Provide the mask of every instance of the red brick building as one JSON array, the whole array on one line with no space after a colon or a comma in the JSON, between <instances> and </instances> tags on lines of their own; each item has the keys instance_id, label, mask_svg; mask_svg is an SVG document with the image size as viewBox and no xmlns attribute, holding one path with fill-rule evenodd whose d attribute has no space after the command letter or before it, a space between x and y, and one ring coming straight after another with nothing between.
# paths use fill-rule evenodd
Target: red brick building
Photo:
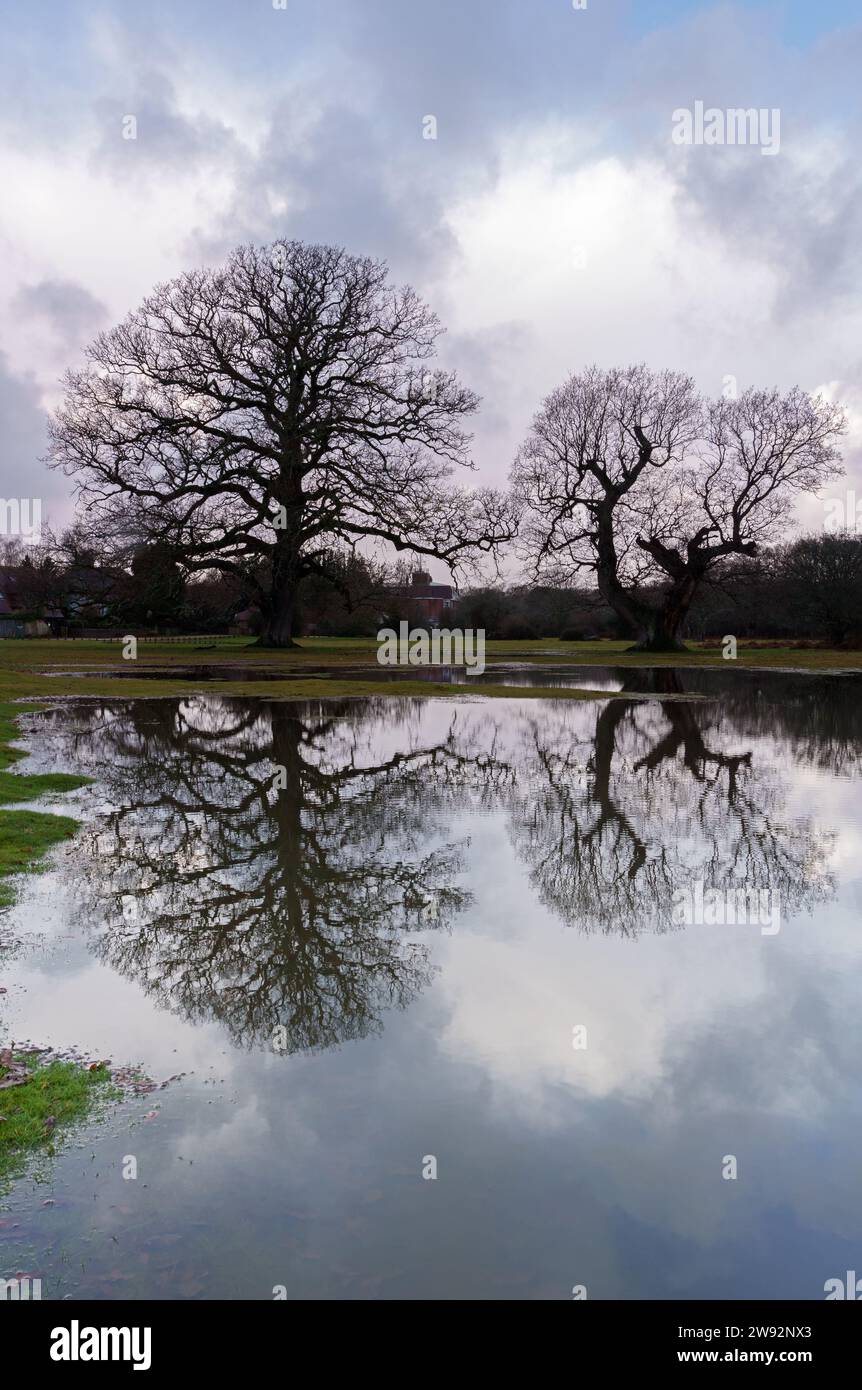
<instances>
[{"instance_id":1,"label":"red brick building","mask_svg":"<svg viewBox=\"0 0 862 1390\"><path fill-rule=\"evenodd\" d=\"M450 616L458 599L458 591L452 585L433 582L430 574L423 571L416 571L412 576L410 585L401 586L393 592L407 607L409 617L413 621L444 625Z\"/></svg>"}]
</instances>

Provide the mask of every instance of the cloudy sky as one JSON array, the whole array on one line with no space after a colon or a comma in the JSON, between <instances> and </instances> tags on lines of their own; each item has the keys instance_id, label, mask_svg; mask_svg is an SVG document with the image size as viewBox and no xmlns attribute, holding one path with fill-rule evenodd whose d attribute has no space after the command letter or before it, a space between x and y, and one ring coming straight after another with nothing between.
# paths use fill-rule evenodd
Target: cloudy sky
<instances>
[{"instance_id":1,"label":"cloudy sky","mask_svg":"<svg viewBox=\"0 0 862 1390\"><path fill-rule=\"evenodd\" d=\"M862 174L859 161L862 18L855 0L748 0L742 5L676 0L552 0L152 0L46 0L26 6L4 0L0 62L0 250L0 383L2 494L40 497L55 523L70 516L67 480L44 469L46 411L59 400L60 378L94 332L122 318L155 283L197 264L217 262L237 242L297 236L388 259L395 278L415 283L449 328L442 354L484 398L473 451L483 480L500 482L542 396L575 368L637 361L691 371L704 391L719 395L725 382L828 390L851 410L847 479L829 492L862 487ZM780 146L770 155L759 145L679 145L672 140L674 110L713 107L779 111ZM820 525L823 505L814 501L801 513L804 523Z\"/></svg>"}]
</instances>

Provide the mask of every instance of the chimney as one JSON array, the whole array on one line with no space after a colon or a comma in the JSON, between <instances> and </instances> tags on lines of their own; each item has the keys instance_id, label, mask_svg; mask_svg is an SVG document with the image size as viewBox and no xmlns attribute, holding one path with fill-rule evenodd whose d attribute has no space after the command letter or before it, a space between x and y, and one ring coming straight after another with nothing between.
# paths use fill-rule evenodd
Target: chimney
<instances>
[{"instance_id":1,"label":"chimney","mask_svg":"<svg viewBox=\"0 0 862 1390\"><path fill-rule=\"evenodd\" d=\"M430 585L432 582L431 575L423 571L415 571L412 576L412 585L415 587Z\"/></svg>"}]
</instances>

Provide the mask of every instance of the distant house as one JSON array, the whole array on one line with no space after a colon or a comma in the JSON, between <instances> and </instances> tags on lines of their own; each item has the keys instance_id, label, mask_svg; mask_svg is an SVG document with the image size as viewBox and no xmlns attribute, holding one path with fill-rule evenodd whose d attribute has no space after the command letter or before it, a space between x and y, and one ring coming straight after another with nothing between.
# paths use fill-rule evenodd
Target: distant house
<instances>
[{"instance_id":1,"label":"distant house","mask_svg":"<svg viewBox=\"0 0 862 1390\"><path fill-rule=\"evenodd\" d=\"M42 636L47 634L64 635L71 622L79 623L87 618L98 621L104 618L109 611L108 600L116 583L116 576L97 567L71 566L59 572L36 571L23 566L0 566L0 637Z\"/></svg>"},{"instance_id":2,"label":"distant house","mask_svg":"<svg viewBox=\"0 0 862 1390\"><path fill-rule=\"evenodd\" d=\"M0 638L35 636L43 636L48 634L50 630L49 625L41 619L26 611L26 605L22 597L19 571L17 567L7 566L0 566Z\"/></svg>"},{"instance_id":3,"label":"distant house","mask_svg":"<svg viewBox=\"0 0 862 1390\"><path fill-rule=\"evenodd\" d=\"M261 610L255 606L251 606L236 613L228 629L230 635L255 635L261 632L263 625Z\"/></svg>"},{"instance_id":4,"label":"distant house","mask_svg":"<svg viewBox=\"0 0 862 1390\"><path fill-rule=\"evenodd\" d=\"M416 571L412 576L410 585L397 586L392 592L407 609L411 620L436 625L443 623L448 619L458 600L458 590L451 585L433 582L430 574L423 571Z\"/></svg>"},{"instance_id":5,"label":"distant house","mask_svg":"<svg viewBox=\"0 0 862 1390\"><path fill-rule=\"evenodd\" d=\"M17 571L15 567L0 566L0 637L20 637L26 635L24 622L19 615L22 609Z\"/></svg>"},{"instance_id":6,"label":"distant house","mask_svg":"<svg viewBox=\"0 0 862 1390\"><path fill-rule=\"evenodd\" d=\"M0 566L0 617L6 617L21 609L22 605L20 600L17 567Z\"/></svg>"},{"instance_id":7,"label":"distant house","mask_svg":"<svg viewBox=\"0 0 862 1390\"><path fill-rule=\"evenodd\" d=\"M73 565L64 570L62 578L62 609L73 619L88 617L101 621L110 611L110 600L117 590L118 582L124 578L111 570L87 565Z\"/></svg>"}]
</instances>

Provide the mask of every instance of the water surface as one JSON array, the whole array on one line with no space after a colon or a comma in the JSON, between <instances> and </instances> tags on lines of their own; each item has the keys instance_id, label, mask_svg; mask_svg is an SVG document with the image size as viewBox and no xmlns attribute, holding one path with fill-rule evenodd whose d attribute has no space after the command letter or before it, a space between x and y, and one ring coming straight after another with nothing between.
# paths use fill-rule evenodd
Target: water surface
<instances>
[{"instance_id":1,"label":"water surface","mask_svg":"<svg viewBox=\"0 0 862 1390\"><path fill-rule=\"evenodd\" d=\"M0 920L0 1017L4 1034L143 1065L155 1079L184 1078L121 1109L0 1200L0 1273L41 1276L44 1298L271 1298L277 1285L291 1298L564 1298L584 1284L590 1298L822 1298L824 1281L860 1266L858 1060L861 1039L859 678L599 669L592 673L603 689L654 690L651 702L436 698L282 702L200 694L181 699L73 701L33 720L33 753L21 770L62 767L90 773L97 783L55 804L80 814L86 826ZM780 929L676 921L674 894L697 883L768 888L781 899ZM721 1177L728 1155L737 1160L736 1180ZM128 1157L137 1160L137 1180L122 1178Z\"/></svg>"}]
</instances>

